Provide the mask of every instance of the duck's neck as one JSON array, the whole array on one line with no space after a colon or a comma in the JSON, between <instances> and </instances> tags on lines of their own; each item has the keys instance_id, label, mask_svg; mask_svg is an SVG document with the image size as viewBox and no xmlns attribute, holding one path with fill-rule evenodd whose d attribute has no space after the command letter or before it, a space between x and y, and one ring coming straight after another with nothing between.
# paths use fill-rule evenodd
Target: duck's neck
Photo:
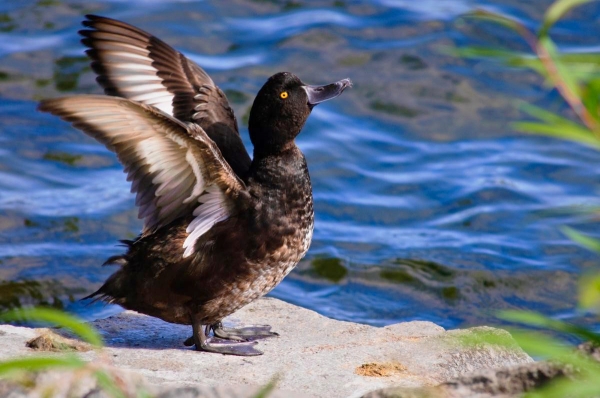
<instances>
[{"instance_id":1,"label":"duck's neck","mask_svg":"<svg viewBox=\"0 0 600 398\"><path fill-rule=\"evenodd\" d=\"M254 144L253 159L259 160L263 159L276 157L281 156L285 156L291 151L296 151L300 152L293 140L286 142L278 142L274 141L266 143L262 143L259 145Z\"/></svg>"},{"instance_id":2,"label":"duck's neck","mask_svg":"<svg viewBox=\"0 0 600 398\"><path fill-rule=\"evenodd\" d=\"M306 161L304 156L294 142L290 142L283 150L273 153L262 153L255 151L254 156L249 173L249 180L255 183L265 186L296 184L303 186L310 183Z\"/></svg>"}]
</instances>

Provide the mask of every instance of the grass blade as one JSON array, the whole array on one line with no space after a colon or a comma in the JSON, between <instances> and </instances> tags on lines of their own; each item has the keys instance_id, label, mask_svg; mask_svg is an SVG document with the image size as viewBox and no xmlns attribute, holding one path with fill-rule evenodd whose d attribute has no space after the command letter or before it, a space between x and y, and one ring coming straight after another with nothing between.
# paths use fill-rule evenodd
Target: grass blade
<instances>
[{"instance_id":1,"label":"grass blade","mask_svg":"<svg viewBox=\"0 0 600 398\"><path fill-rule=\"evenodd\" d=\"M596 310L597 313L600 304L600 275L589 274L584 276L580 279L579 296L579 306L586 310Z\"/></svg>"},{"instance_id":2,"label":"grass blade","mask_svg":"<svg viewBox=\"0 0 600 398\"><path fill-rule=\"evenodd\" d=\"M571 128L566 128L563 126L552 125L533 122L516 122L511 125L515 130L528 133L540 134L566 140L574 141L577 142L600 149L600 140L594 136L590 134L587 130L583 131Z\"/></svg>"},{"instance_id":3,"label":"grass blade","mask_svg":"<svg viewBox=\"0 0 600 398\"><path fill-rule=\"evenodd\" d=\"M94 374L96 378L98 385L106 392L115 398L126 398L127 396L118 386L114 379L111 375L106 372L102 370L97 370Z\"/></svg>"},{"instance_id":4,"label":"grass blade","mask_svg":"<svg viewBox=\"0 0 600 398\"><path fill-rule=\"evenodd\" d=\"M69 330L85 341L97 347L103 347L103 340L96 330L76 317L55 309L42 307L33 307L29 308L22 308L16 309L0 314L0 320L5 322L12 321L29 321L49 323Z\"/></svg>"},{"instance_id":5,"label":"grass blade","mask_svg":"<svg viewBox=\"0 0 600 398\"><path fill-rule=\"evenodd\" d=\"M595 0L558 0L549 7L546 12L543 20L543 24L538 34L539 37L547 36L550 28L563 16L574 7L588 3Z\"/></svg>"},{"instance_id":6,"label":"grass blade","mask_svg":"<svg viewBox=\"0 0 600 398\"><path fill-rule=\"evenodd\" d=\"M600 240L584 235L577 231L569 227L564 227L560 230L570 239L584 247L592 251L600 253Z\"/></svg>"},{"instance_id":7,"label":"grass blade","mask_svg":"<svg viewBox=\"0 0 600 398\"><path fill-rule=\"evenodd\" d=\"M531 104L525 103L520 103L520 110L534 117L550 124L563 124L577 126L585 130L585 128L573 122L572 121L554 113L548 111L544 109Z\"/></svg>"},{"instance_id":8,"label":"grass blade","mask_svg":"<svg viewBox=\"0 0 600 398\"><path fill-rule=\"evenodd\" d=\"M279 381L279 376L275 375L267 384L260 388L260 390L252 397L255 398L267 398L273 391L277 385Z\"/></svg>"},{"instance_id":9,"label":"grass blade","mask_svg":"<svg viewBox=\"0 0 600 398\"><path fill-rule=\"evenodd\" d=\"M591 341L600 344L600 335L581 327L552 319L536 312L519 310L506 310L499 313L499 318L505 320L525 324L525 325L537 327L575 335L583 339Z\"/></svg>"},{"instance_id":10,"label":"grass blade","mask_svg":"<svg viewBox=\"0 0 600 398\"><path fill-rule=\"evenodd\" d=\"M493 22L508 28L518 33L520 33L526 29L521 23L515 20L505 16L495 13L481 9L479 9L465 14L464 17L469 18L473 18L485 21Z\"/></svg>"},{"instance_id":11,"label":"grass blade","mask_svg":"<svg viewBox=\"0 0 600 398\"><path fill-rule=\"evenodd\" d=\"M548 71L552 78L556 80L554 83L558 86L558 82L562 82L572 95L580 96L580 89L576 80L571 73L569 69L565 67L560 58L560 56L555 44L548 36L540 37L538 41L538 46L543 49L554 65L556 75L552 76L551 71Z\"/></svg>"},{"instance_id":12,"label":"grass blade","mask_svg":"<svg viewBox=\"0 0 600 398\"><path fill-rule=\"evenodd\" d=\"M17 371L38 371L45 370L50 368L54 369L59 368L67 368L76 369L85 366L86 362L83 361L75 356L67 355L68 356L45 357L29 357L12 359L0 363L0 375Z\"/></svg>"}]
</instances>

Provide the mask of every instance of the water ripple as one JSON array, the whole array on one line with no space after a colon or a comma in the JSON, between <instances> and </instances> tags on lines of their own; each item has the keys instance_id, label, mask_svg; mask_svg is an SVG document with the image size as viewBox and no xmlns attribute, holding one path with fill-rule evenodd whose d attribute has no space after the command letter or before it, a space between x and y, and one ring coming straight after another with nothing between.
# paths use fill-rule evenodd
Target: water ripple
<instances>
[{"instance_id":1,"label":"water ripple","mask_svg":"<svg viewBox=\"0 0 600 398\"><path fill-rule=\"evenodd\" d=\"M434 0L423 0L419 1L403 0L376 0L375 2L390 8L398 8L413 13L412 18L429 20L433 19L450 20L458 16L471 11L474 7L475 2L467 0L450 1L442 2Z\"/></svg>"},{"instance_id":2,"label":"water ripple","mask_svg":"<svg viewBox=\"0 0 600 398\"><path fill-rule=\"evenodd\" d=\"M233 29L252 33L252 40L277 37L281 38L292 34L299 31L303 31L315 26L324 25L332 25L341 26L349 28L355 28L363 25L363 20L340 12L326 9L313 9L300 11L282 15L276 15L260 18L236 18L226 19L227 29Z\"/></svg>"},{"instance_id":3,"label":"water ripple","mask_svg":"<svg viewBox=\"0 0 600 398\"><path fill-rule=\"evenodd\" d=\"M257 65L263 63L267 55L263 53L263 54L254 52L253 54L243 55L212 56L205 56L186 53L186 56L191 59L199 65L209 70L227 70L239 68L247 66Z\"/></svg>"},{"instance_id":4,"label":"water ripple","mask_svg":"<svg viewBox=\"0 0 600 398\"><path fill-rule=\"evenodd\" d=\"M38 36L33 37L28 35L19 35L3 33L0 33L0 57L15 53L27 51L35 51L47 49L59 46L63 43L68 35L67 33L50 35Z\"/></svg>"},{"instance_id":5,"label":"water ripple","mask_svg":"<svg viewBox=\"0 0 600 398\"><path fill-rule=\"evenodd\" d=\"M133 21L151 32L156 24L190 50L185 54L210 71L232 101L239 121L245 120L254 95L270 70L296 70L316 81L334 76L352 78L356 85L338 100L315 107L298 141L308 160L314 191L316 218L313 243L307 258L272 295L337 318L381 325L408 319L427 319L450 327L489 318L480 309L525 307L570 316L578 275L597 259L562 236L557 227L568 224L595 233L585 211L600 204L595 186L600 175L600 155L592 149L546 138L516 135L506 121L518 118L515 96L528 101L548 95L533 78L521 78L516 70L451 58L434 50L452 42L476 46L484 36L504 38L504 30L484 24L455 23L463 14L479 7L501 12L535 28L543 2L467 0L436 1L380 0L371 3L339 2L330 7L303 2L237 2L235 9L216 1L109 0L86 3L93 12ZM113 271L99 266L115 250L118 238L134 238L139 231L129 183L112 153L57 119L34 111L38 99L98 90L77 39L80 19L64 12L67 3L43 8L32 0L0 6L14 18L15 30L0 32L0 243L1 270L9 282L18 279L46 279L92 290ZM557 25L556 37L582 36L581 41L568 41L567 51L579 51L599 48L584 38L597 28L577 15L574 23ZM44 15L45 20L33 18L22 27L16 14ZM91 316L85 309L72 305L73 311ZM200 36L201 46L191 45Z\"/></svg>"},{"instance_id":6,"label":"water ripple","mask_svg":"<svg viewBox=\"0 0 600 398\"><path fill-rule=\"evenodd\" d=\"M22 176L18 178L2 178L2 185L10 186L11 190L5 189L0 195L0 209L13 210L32 215L65 217L86 214L105 214L115 210L127 208L132 202L132 196L129 192L129 183L125 181L125 176L121 171L113 170L107 170L96 172L90 172L84 175L77 173L70 176L65 173L44 174L44 178L69 183L70 187L40 187L39 180Z\"/></svg>"},{"instance_id":7,"label":"water ripple","mask_svg":"<svg viewBox=\"0 0 600 398\"><path fill-rule=\"evenodd\" d=\"M101 256L115 251L115 245L86 244L76 243L66 244L63 242L45 242L45 243L6 245L0 244L0 258L5 257L40 257L44 256L53 257L57 256L66 257L78 257L99 255Z\"/></svg>"}]
</instances>

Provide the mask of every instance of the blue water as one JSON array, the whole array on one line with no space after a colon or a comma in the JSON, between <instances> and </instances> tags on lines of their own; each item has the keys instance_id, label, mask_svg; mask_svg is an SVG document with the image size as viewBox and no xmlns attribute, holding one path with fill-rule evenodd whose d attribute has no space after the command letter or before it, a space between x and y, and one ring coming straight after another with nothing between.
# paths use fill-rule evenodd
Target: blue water
<instances>
[{"instance_id":1,"label":"blue water","mask_svg":"<svg viewBox=\"0 0 600 398\"><path fill-rule=\"evenodd\" d=\"M99 266L108 256L122 252L117 240L135 238L141 227L126 178L114 156L103 147L56 118L35 112L38 99L77 93L100 93L77 35L84 13L94 13L121 19L155 34L203 66L227 93L238 116L246 144L250 149L245 122L253 97L269 75L284 70L294 72L309 84L322 84L350 76L356 85L336 100L316 107L298 141L308 160L315 196L316 224L310 253L271 295L337 319L380 325L415 319L431 320L447 328L495 322L494 313L503 308L531 308L565 320L581 316L575 310L578 278L597 267L598 258L566 239L558 228L567 224L594 235L596 226L588 211L599 205L600 152L573 143L519 134L509 124L524 117L518 110L518 101L529 101L570 116L562 101L534 73L513 69L488 60L463 60L447 54L448 47L504 43L517 51L527 48L511 33L495 26L465 19L460 16L479 7L511 15L533 29L549 1L423 1L381 0L373 2L345 1L105 1L71 2L47 0L0 3L0 309L22 304L49 303L93 319L119 311L116 307L84 306L76 300L97 288L114 269ZM570 15L569 21L557 25L555 36L568 51L597 49L599 7L596 3Z\"/></svg>"}]
</instances>

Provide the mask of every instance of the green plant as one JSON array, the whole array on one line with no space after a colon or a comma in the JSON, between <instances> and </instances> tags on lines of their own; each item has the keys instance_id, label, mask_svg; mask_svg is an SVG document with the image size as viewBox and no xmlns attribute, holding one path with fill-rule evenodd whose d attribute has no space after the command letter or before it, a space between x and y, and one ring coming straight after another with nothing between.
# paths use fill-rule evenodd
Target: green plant
<instances>
[{"instance_id":1,"label":"green plant","mask_svg":"<svg viewBox=\"0 0 600 398\"><path fill-rule=\"evenodd\" d=\"M594 0L558 0L549 7L537 32L533 32L520 22L506 16L484 11L471 12L467 17L497 23L518 33L528 45L533 53L520 53L503 49L480 47L466 47L455 50L457 54L466 57L476 57L495 58L511 66L531 69L543 77L549 87L556 89L571 109L575 120L553 113L531 104L522 104L521 109L536 121L520 121L513 124L516 130L528 133L541 134L578 142L600 150L600 53L562 53L550 36L551 28L573 8L588 3ZM513 336L520 346L534 356L546 358L575 370L576 378L555 380L546 387L526 394L531 397L600 397L600 363L579 353L556 337L548 337L541 331L552 331L559 334L568 334L600 346L600 334L588 329L553 319L534 312L520 311L505 311L500 314L501 319L534 327L537 331L513 330ZM600 316L600 273L584 275L580 282L579 307ZM600 253L600 241L564 226L563 231L568 238L593 251Z\"/></svg>"},{"instance_id":2,"label":"green plant","mask_svg":"<svg viewBox=\"0 0 600 398\"><path fill-rule=\"evenodd\" d=\"M125 398L133 395L140 398L151 397L146 391L137 387L134 392L128 391L121 381L117 369L109 366L109 361L102 351L104 344L102 337L95 329L78 318L60 310L44 307L31 307L11 310L0 314L0 322L25 322L38 324L42 323L52 325L67 330L88 344L97 351L98 359L88 363L72 353L67 353L60 355L39 355L8 359L0 362L0 379L7 378L32 388L32 374L37 372L63 370L77 373L77 378L88 376L94 377L97 386L109 395L115 398ZM275 388L281 376L276 375L253 396L257 398L264 398L269 396ZM45 389L41 391L35 391L42 396L53 396L52 390ZM59 382L63 382L62 378Z\"/></svg>"},{"instance_id":3,"label":"green plant","mask_svg":"<svg viewBox=\"0 0 600 398\"><path fill-rule=\"evenodd\" d=\"M108 365L108 361L102 352L103 340L95 329L73 316L53 308L34 307L28 308L16 309L0 314L0 321L9 322L33 322L54 325L69 331L90 345L92 349L97 350L98 360L90 362L86 362L73 353L66 353L58 355L42 355L14 358L0 362L0 378L7 378L17 381L29 380L32 373L51 370L67 370L73 372L77 372L79 377L90 376L95 378L97 385L110 395L116 398L127 397L126 393L118 381L118 377ZM51 391L45 390L43 393L52 395Z\"/></svg>"},{"instance_id":4,"label":"green plant","mask_svg":"<svg viewBox=\"0 0 600 398\"><path fill-rule=\"evenodd\" d=\"M552 4L546 12L541 25L536 33L532 32L523 24L506 16L479 9L465 17L497 23L514 31L520 35L533 53L520 53L501 48L494 48L473 46L455 49L455 54L471 58L495 58L511 66L531 69L545 78L547 85L556 89L576 115L577 122L530 104L523 104L523 111L539 121L518 121L513 126L519 131L549 135L564 139L577 141L600 149L600 53L565 53L560 51L550 36L551 27L573 7L594 1L595 0L560 0Z\"/></svg>"}]
</instances>

